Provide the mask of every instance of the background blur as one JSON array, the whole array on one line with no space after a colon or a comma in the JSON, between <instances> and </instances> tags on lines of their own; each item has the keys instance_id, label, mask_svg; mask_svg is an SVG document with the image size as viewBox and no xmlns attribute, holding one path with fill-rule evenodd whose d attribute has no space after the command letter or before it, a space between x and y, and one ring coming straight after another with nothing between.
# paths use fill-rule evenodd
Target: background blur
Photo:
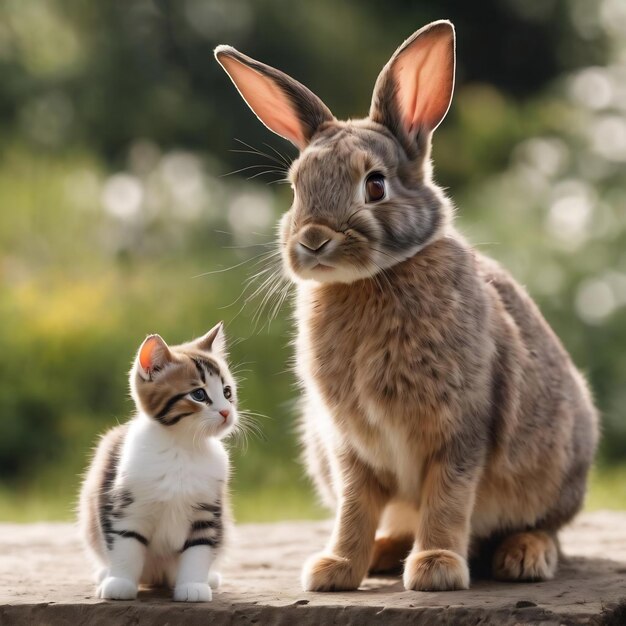
<instances>
[{"instance_id":1,"label":"background blur","mask_svg":"<svg viewBox=\"0 0 626 626\"><path fill-rule=\"evenodd\" d=\"M289 186L277 184L294 149L256 121L212 56L214 45L226 42L295 76L323 98L338 117L365 115L377 73L403 39L430 20L446 17L455 21L458 37L458 81L453 107L434 138L436 177L456 201L461 227L475 244L504 263L528 289L592 383L603 414L604 436L588 507L626 507L626 36L626 3L620 0L486 0L482 2L335 0L296 3L284 0L130 0L101 2L74 0L2 0L0 8L0 519L68 519L89 448L97 433L130 415L126 375L135 351L147 332L159 332L172 344L196 336L223 318L232 339L232 363L241 370L240 396L246 409L269 416L257 418L264 436L233 444L235 511L240 521L322 516L302 475L295 435L297 391L289 368L291 332L289 296L280 308L281 290L264 300L276 270L253 277L267 266L275 222L291 201Z\"/></svg>"}]
</instances>

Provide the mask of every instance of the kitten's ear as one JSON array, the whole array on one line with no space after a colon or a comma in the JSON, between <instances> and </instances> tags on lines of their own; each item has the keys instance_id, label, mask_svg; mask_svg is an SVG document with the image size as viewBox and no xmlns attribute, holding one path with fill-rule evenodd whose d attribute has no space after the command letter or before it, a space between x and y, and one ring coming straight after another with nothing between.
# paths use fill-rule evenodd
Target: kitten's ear
<instances>
[{"instance_id":1,"label":"kitten's ear","mask_svg":"<svg viewBox=\"0 0 626 626\"><path fill-rule=\"evenodd\" d=\"M413 34L398 48L381 72L375 86L369 115L371 119L386 126L399 138L410 145L414 143L421 131L430 135L445 117L451 102L454 86L455 64L455 33L453 24L445 19L427 25Z\"/></svg>"},{"instance_id":2,"label":"kitten's ear","mask_svg":"<svg viewBox=\"0 0 626 626\"><path fill-rule=\"evenodd\" d=\"M137 369L142 377L149 379L154 371L157 371L174 359L165 341L157 334L153 334L148 336L141 345L137 355Z\"/></svg>"},{"instance_id":3,"label":"kitten's ear","mask_svg":"<svg viewBox=\"0 0 626 626\"><path fill-rule=\"evenodd\" d=\"M221 321L203 336L194 342L199 349L203 351L223 354L225 352L226 346L225 338L222 321Z\"/></svg>"},{"instance_id":4,"label":"kitten's ear","mask_svg":"<svg viewBox=\"0 0 626 626\"><path fill-rule=\"evenodd\" d=\"M245 101L263 124L275 133L289 140L301 150L305 148L320 125L325 122L334 120L333 115L323 102L305 86L281 71L250 58L230 46L220 45L215 50L216 59L227 73Z\"/></svg>"}]
</instances>

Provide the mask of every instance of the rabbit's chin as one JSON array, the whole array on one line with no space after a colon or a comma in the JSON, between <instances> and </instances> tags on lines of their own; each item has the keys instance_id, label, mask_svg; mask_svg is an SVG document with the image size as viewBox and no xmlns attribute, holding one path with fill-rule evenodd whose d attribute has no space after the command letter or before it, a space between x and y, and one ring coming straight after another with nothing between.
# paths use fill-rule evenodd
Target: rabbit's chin
<instances>
[{"instance_id":1,"label":"rabbit's chin","mask_svg":"<svg viewBox=\"0 0 626 626\"><path fill-rule=\"evenodd\" d=\"M351 283L371 277L379 271L378 268L360 268L345 266L338 266L334 267L319 265L312 268L300 268L297 270L291 268L290 273L294 282L305 281L314 281L320 283Z\"/></svg>"},{"instance_id":2,"label":"rabbit's chin","mask_svg":"<svg viewBox=\"0 0 626 626\"><path fill-rule=\"evenodd\" d=\"M411 247L403 251L395 251L394 255L387 253L375 252L370 260L364 260L358 265L339 263L333 266L326 265L322 262L310 267L294 265L288 257L285 264L287 272L294 282L307 281L314 281L320 283L340 283L347 284L371 278L414 256L426 246L422 244Z\"/></svg>"}]
</instances>

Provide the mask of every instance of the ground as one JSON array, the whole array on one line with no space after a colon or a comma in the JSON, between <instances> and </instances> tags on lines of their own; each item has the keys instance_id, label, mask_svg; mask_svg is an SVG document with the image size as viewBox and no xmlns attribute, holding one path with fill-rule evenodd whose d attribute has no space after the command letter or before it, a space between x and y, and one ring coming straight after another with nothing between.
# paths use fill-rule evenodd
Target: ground
<instances>
[{"instance_id":1,"label":"ground","mask_svg":"<svg viewBox=\"0 0 626 626\"><path fill-rule=\"evenodd\" d=\"M367 579L358 592L321 594L301 592L298 573L304 558L324 545L331 525L327 522L291 522L240 526L223 568L224 584L210 604L174 604L164 592L144 590L135 602L104 602L93 598L90 568L76 537L76 529L70 524L45 523L28 525L0 524L0 625L41 624L88 625L143 624L279 624L305 626L316 624L543 624L626 624L626 513L598 512L584 514L561 535L566 556L554 582L510 584L476 580L469 591L441 593L406 592L398 578Z\"/></svg>"}]
</instances>

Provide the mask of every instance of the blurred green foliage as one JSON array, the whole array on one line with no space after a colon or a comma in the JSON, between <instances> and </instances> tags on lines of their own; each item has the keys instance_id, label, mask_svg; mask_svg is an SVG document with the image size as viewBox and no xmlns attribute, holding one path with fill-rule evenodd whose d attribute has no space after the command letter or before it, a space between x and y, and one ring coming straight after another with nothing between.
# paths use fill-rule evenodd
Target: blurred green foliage
<instances>
[{"instance_id":1,"label":"blurred green foliage","mask_svg":"<svg viewBox=\"0 0 626 626\"><path fill-rule=\"evenodd\" d=\"M291 199L288 188L270 183L283 177L280 152L290 159L295 152L256 121L211 57L217 43L231 43L251 55L286 70L316 91L339 117L365 114L376 75L398 43L428 20L447 17L457 23L459 63L455 103L435 138L434 156L437 178L456 201L461 227L480 248L503 262L527 288L590 380L603 414L604 440L590 500L592 506L626 506L626 494L618 488L625 469L611 470L626 457L626 176L626 7L620 0L489 0L480 3L388 1L292 3L280 0L140 0L87 3L76 0L5 0L0 6L0 517L6 519L67 518L89 449L97 433L130 415L126 376L135 350L147 332L159 332L171 343L190 339L224 318L244 407L256 413L264 436L233 443L235 506L240 519L321 516L300 469L296 442L297 392L289 365L292 327L287 300L269 323L283 286L267 302L263 298L279 273L272 247L274 224ZM266 153L258 156L236 138Z\"/></svg>"}]
</instances>

